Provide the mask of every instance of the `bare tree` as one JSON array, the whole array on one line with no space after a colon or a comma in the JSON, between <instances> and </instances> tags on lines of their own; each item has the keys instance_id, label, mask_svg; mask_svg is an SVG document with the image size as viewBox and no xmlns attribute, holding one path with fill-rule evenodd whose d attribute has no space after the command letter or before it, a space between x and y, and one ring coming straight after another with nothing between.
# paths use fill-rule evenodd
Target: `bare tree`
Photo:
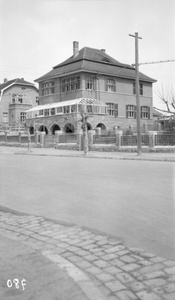
<instances>
[{"instance_id":1,"label":"bare tree","mask_svg":"<svg viewBox=\"0 0 175 300\"><path fill-rule=\"evenodd\" d=\"M162 85L161 89L157 90L156 95L157 93L158 98L166 105L166 110L160 110L163 112L167 112L171 113L175 115L175 92L173 87L172 86L170 87L165 87Z\"/></svg>"},{"instance_id":2,"label":"bare tree","mask_svg":"<svg viewBox=\"0 0 175 300\"><path fill-rule=\"evenodd\" d=\"M81 123L81 128L83 132L83 141L84 151L84 155L87 155L88 153L89 148L88 147L88 118L92 117L93 113L92 114L92 109L89 108L92 106L89 106L88 112L87 110L87 106L82 104L81 107L82 108L79 108L80 119L79 119L76 121L75 122L74 115L72 114L68 117L65 118L66 121L70 121L71 123L67 125L70 126L72 124L78 125L76 124Z\"/></svg>"}]
</instances>

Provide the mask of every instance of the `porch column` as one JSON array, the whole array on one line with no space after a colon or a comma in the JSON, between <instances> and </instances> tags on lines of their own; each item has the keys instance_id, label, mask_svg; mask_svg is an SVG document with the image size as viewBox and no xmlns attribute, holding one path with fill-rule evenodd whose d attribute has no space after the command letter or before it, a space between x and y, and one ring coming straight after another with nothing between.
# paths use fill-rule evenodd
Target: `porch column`
<instances>
[{"instance_id":1,"label":"porch column","mask_svg":"<svg viewBox=\"0 0 175 300\"><path fill-rule=\"evenodd\" d=\"M158 133L154 132L149 132L149 148L154 149L155 145L155 135Z\"/></svg>"}]
</instances>

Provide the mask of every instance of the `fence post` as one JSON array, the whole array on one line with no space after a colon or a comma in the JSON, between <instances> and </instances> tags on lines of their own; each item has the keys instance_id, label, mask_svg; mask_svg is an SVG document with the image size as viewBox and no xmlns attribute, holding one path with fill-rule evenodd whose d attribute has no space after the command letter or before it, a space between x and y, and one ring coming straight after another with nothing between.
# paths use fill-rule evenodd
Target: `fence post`
<instances>
[{"instance_id":1,"label":"fence post","mask_svg":"<svg viewBox=\"0 0 175 300\"><path fill-rule=\"evenodd\" d=\"M19 134L18 141L21 145L21 132L19 130Z\"/></svg>"},{"instance_id":2,"label":"fence post","mask_svg":"<svg viewBox=\"0 0 175 300\"><path fill-rule=\"evenodd\" d=\"M95 134L95 130L89 130L88 133L89 145L92 146L93 144L93 137Z\"/></svg>"},{"instance_id":3,"label":"fence post","mask_svg":"<svg viewBox=\"0 0 175 300\"><path fill-rule=\"evenodd\" d=\"M7 131L4 131L5 135L5 143L7 143L8 142L7 137Z\"/></svg>"},{"instance_id":4,"label":"fence post","mask_svg":"<svg viewBox=\"0 0 175 300\"><path fill-rule=\"evenodd\" d=\"M55 130L55 147L56 149L58 145L60 140L59 137L62 133L62 131L61 130L57 130L56 132Z\"/></svg>"},{"instance_id":5,"label":"fence post","mask_svg":"<svg viewBox=\"0 0 175 300\"><path fill-rule=\"evenodd\" d=\"M101 135L101 127L97 127L95 128L96 132L97 135Z\"/></svg>"},{"instance_id":6,"label":"fence post","mask_svg":"<svg viewBox=\"0 0 175 300\"><path fill-rule=\"evenodd\" d=\"M152 150L155 146L155 135L158 133L153 132L149 132L149 148L152 148Z\"/></svg>"},{"instance_id":7,"label":"fence post","mask_svg":"<svg viewBox=\"0 0 175 300\"><path fill-rule=\"evenodd\" d=\"M120 148L121 146L121 140L123 133L123 131L122 130L118 130L118 133L116 130L115 134L116 132L116 144L117 148Z\"/></svg>"},{"instance_id":8,"label":"fence post","mask_svg":"<svg viewBox=\"0 0 175 300\"><path fill-rule=\"evenodd\" d=\"M82 147L82 139L83 131L81 130L78 131L77 129L77 144L79 147L79 151L83 150Z\"/></svg>"},{"instance_id":9,"label":"fence post","mask_svg":"<svg viewBox=\"0 0 175 300\"><path fill-rule=\"evenodd\" d=\"M147 123L144 123L143 126L145 135L146 134L148 133L148 128Z\"/></svg>"},{"instance_id":10,"label":"fence post","mask_svg":"<svg viewBox=\"0 0 175 300\"><path fill-rule=\"evenodd\" d=\"M40 132L40 136L41 140L40 143L41 141L41 147L44 148L45 146L45 134L47 133L43 132Z\"/></svg>"}]
</instances>

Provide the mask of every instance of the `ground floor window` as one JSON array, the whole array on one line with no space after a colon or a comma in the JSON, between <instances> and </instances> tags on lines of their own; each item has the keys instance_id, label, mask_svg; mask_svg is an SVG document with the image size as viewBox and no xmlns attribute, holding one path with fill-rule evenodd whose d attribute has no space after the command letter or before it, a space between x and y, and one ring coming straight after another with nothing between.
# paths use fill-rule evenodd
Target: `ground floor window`
<instances>
[{"instance_id":1,"label":"ground floor window","mask_svg":"<svg viewBox=\"0 0 175 300\"><path fill-rule=\"evenodd\" d=\"M129 118L136 118L136 106L132 105L126 105L126 117Z\"/></svg>"},{"instance_id":2,"label":"ground floor window","mask_svg":"<svg viewBox=\"0 0 175 300\"><path fill-rule=\"evenodd\" d=\"M149 119L150 117L150 107L146 106L141 106L141 118L144 119Z\"/></svg>"},{"instance_id":3,"label":"ground floor window","mask_svg":"<svg viewBox=\"0 0 175 300\"><path fill-rule=\"evenodd\" d=\"M118 104L112 103L106 103L108 106L108 112L110 116L112 116L117 117L118 115Z\"/></svg>"}]
</instances>

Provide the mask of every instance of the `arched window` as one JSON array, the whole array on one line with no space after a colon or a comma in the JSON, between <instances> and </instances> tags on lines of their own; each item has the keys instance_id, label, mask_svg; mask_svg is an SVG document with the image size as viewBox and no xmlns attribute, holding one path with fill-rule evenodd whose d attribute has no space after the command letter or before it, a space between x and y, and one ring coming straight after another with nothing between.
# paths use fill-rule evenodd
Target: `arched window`
<instances>
[{"instance_id":1,"label":"arched window","mask_svg":"<svg viewBox=\"0 0 175 300\"><path fill-rule=\"evenodd\" d=\"M60 130L60 127L56 124L54 124L51 128L51 132L54 136L55 132L55 131Z\"/></svg>"},{"instance_id":2,"label":"arched window","mask_svg":"<svg viewBox=\"0 0 175 300\"><path fill-rule=\"evenodd\" d=\"M48 130L46 126L42 125L39 127L39 131L43 132L43 131L47 132L45 133L48 134Z\"/></svg>"},{"instance_id":3,"label":"arched window","mask_svg":"<svg viewBox=\"0 0 175 300\"><path fill-rule=\"evenodd\" d=\"M64 131L67 133L73 133L75 130L74 126L70 123L67 123L64 127Z\"/></svg>"}]
</instances>

